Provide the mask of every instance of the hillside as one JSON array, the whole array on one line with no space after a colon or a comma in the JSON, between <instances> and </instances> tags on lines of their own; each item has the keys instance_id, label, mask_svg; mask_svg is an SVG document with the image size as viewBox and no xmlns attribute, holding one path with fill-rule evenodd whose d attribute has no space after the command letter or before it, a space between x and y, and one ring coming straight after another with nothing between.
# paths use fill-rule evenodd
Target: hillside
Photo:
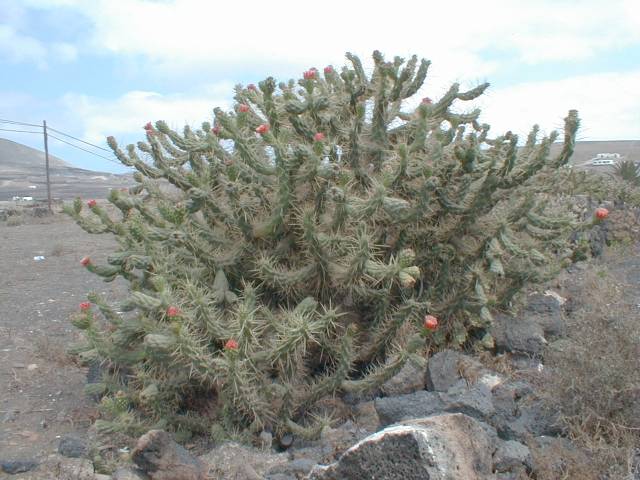
<instances>
[{"instance_id":1,"label":"hillside","mask_svg":"<svg viewBox=\"0 0 640 480\"><path fill-rule=\"evenodd\" d=\"M42 200L47 198L46 187L45 156L43 152L12 141L0 138L0 201L10 200L15 196L30 196L37 200ZM50 155L50 175L52 190L52 198L66 200L79 196L87 198L106 198L110 189L128 186L131 182L130 176L88 170L75 167L61 159Z\"/></svg>"}]
</instances>

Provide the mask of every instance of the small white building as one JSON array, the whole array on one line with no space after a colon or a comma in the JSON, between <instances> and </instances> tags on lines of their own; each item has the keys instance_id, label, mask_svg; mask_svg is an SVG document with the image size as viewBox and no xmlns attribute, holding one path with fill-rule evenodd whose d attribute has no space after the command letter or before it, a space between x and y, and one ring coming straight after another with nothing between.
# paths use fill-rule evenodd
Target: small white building
<instances>
[{"instance_id":1,"label":"small white building","mask_svg":"<svg viewBox=\"0 0 640 480\"><path fill-rule=\"evenodd\" d=\"M618 153L599 153L588 162L593 166L609 166L616 165L617 161L623 157Z\"/></svg>"}]
</instances>

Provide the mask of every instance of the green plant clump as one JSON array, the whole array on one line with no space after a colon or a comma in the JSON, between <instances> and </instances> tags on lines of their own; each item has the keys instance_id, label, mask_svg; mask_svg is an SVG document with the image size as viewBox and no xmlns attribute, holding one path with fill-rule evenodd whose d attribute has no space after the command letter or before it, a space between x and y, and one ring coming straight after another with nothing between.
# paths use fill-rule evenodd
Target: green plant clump
<instances>
[{"instance_id":1,"label":"green plant clump","mask_svg":"<svg viewBox=\"0 0 640 480\"><path fill-rule=\"evenodd\" d=\"M234 112L215 109L215 123L177 133L162 121L146 125L146 141L122 150L111 136L108 143L121 163L135 169L135 187L110 193L111 210L91 202L87 216L79 199L66 209L86 232L115 235L120 245L103 266L85 260L86 268L108 281L121 277L129 283L129 297L120 305L111 305L93 293L89 298L101 313L83 312L73 322L86 333L87 344L78 350L84 358L103 362L111 372L91 392L104 394L102 405L107 415L100 428L134 432L151 426L226 434L262 431L313 435L330 414L319 407L330 396L374 391L409 361L420 366L431 349L448 345L493 347L489 329L492 309L507 308L525 284L551 278L571 254L564 241L573 219L547 202L572 153L579 120L575 110L565 120L564 147L558 156L548 154L557 132L541 138L536 125L522 147L511 131L491 139L488 125L479 123L480 110L460 112L456 108L482 95L488 83L463 92L456 83L438 100L416 99L431 63L416 58L386 60L376 51L370 76L356 56L347 53L349 64L341 69L308 70L300 80L277 84L272 77L248 88L236 87ZM438 329L424 327L426 314L438 318Z\"/></svg>"}]
</instances>

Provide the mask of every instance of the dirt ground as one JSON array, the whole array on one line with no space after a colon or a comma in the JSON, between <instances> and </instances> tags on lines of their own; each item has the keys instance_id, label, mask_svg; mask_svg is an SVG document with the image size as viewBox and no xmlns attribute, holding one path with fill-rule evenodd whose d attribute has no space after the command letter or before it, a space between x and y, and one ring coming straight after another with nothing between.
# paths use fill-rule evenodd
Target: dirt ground
<instances>
[{"instance_id":1,"label":"dirt ground","mask_svg":"<svg viewBox=\"0 0 640 480\"><path fill-rule=\"evenodd\" d=\"M8 226L6 222L0 222L0 460L38 459L57 450L60 436L72 433L83 437L95 416L95 405L83 395L86 372L66 355L65 350L78 339L77 331L69 321L70 314L78 309L78 304L86 299L86 293L95 290L111 296L119 285L106 283L83 268L78 261L87 254L99 263L115 246L113 239L105 235L88 235L64 214L58 214L53 217L37 220L19 226ZM44 260L35 261L34 256L45 256Z\"/></svg>"}]
</instances>

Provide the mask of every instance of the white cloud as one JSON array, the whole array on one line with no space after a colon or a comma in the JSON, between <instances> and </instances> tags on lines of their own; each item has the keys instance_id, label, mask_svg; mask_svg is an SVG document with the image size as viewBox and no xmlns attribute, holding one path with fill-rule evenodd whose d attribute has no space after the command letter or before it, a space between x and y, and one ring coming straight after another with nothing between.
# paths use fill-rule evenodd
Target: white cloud
<instances>
[{"instance_id":1,"label":"white cloud","mask_svg":"<svg viewBox=\"0 0 640 480\"><path fill-rule=\"evenodd\" d=\"M628 46L640 42L640 9L634 0L541 1L531 2L460 0L454 4L397 0L391 3L371 0L364 6L359 2L329 0L303 7L298 0L281 0L277 3L246 0L242 2L203 2L199 0L154 1L150 0L97 0L76 4L94 23L93 45L118 55L141 56L168 70L179 70L188 67L221 64L225 66L270 63L306 66L341 61L346 49L366 56L376 47L391 55L417 53L432 59L439 72L449 77L483 76L491 72L494 66L482 59L481 52L488 48L506 51L530 64L548 60L568 60L593 58L611 48ZM62 0L37 0L41 3Z\"/></svg>"},{"instance_id":2,"label":"white cloud","mask_svg":"<svg viewBox=\"0 0 640 480\"><path fill-rule=\"evenodd\" d=\"M229 107L232 89L231 83L211 86L209 91L218 92L225 90L229 93L228 98L218 97L209 94L195 95L162 95L154 92L138 91L131 91L115 99L98 98L77 94L66 94L61 102L82 129L86 140L91 142L102 143L106 136L139 132L142 138L144 125L149 121L164 120L173 128L180 130L186 124L199 128L203 121L212 121L214 106Z\"/></svg>"},{"instance_id":3,"label":"white cloud","mask_svg":"<svg viewBox=\"0 0 640 480\"><path fill-rule=\"evenodd\" d=\"M39 40L31 36L22 34L9 25L5 24L0 24L0 57L4 57L13 62L30 62L35 64L39 68L43 69L47 68L51 60L55 60L65 63L76 60L77 55L77 50L75 46L65 42L55 42L50 45L47 45Z\"/></svg>"},{"instance_id":4,"label":"white cloud","mask_svg":"<svg viewBox=\"0 0 640 480\"><path fill-rule=\"evenodd\" d=\"M638 139L640 120L640 95L638 95L640 82L640 70L627 73L607 73L576 76L561 80L524 83L505 88L490 91L478 102L483 110L482 120L492 125L492 133L496 135L510 130L522 136L526 136L533 124L538 124L547 133L554 129L561 130L563 126L563 120L569 109L578 109L581 120L581 125L578 135L578 140L599 140Z\"/></svg>"}]
</instances>

